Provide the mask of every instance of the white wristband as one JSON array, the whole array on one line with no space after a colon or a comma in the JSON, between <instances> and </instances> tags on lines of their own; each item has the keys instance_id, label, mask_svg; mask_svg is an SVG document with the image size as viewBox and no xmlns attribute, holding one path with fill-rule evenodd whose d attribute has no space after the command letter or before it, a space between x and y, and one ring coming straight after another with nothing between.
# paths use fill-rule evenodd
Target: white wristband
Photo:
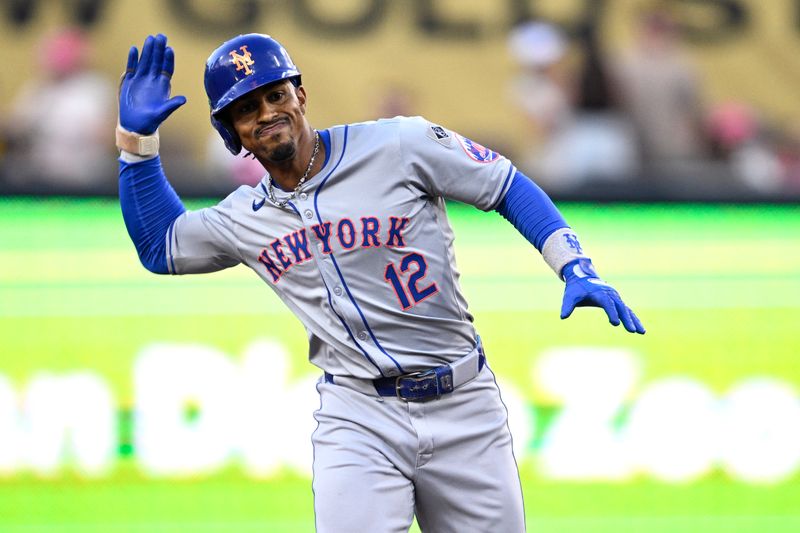
<instances>
[{"instance_id":1,"label":"white wristband","mask_svg":"<svg viewBox=\"0 0 800 533\"><path fill-rule=\"evenodd\" d=\"M121 150L139 156L153 156L158 154L159 148L159 134L157 129L152 135L143 135L133 132L128 131L118 124L116 130L116 146Z\"/></svg>"},{"instance_id":2,"label":"white wristband","mask_svg":"<svg viewBox=\"0 0 800 533\"><path fill-rule=\"evenodd\" d=\"M545 242L542 248L542 255L544 260L554 271L561 279L561 272L564 266L571 261L582 258L587 258L579 241L577 236L570 227L559 229L552 233Z\"/></svg>"},{"instance_id":3,"label":"white wristband","mask_svg":"<svg viewBox=\"0 0 800 533\"><path fill-rule=\"evenodd\" d=\"M120 155L119 159L124 162L133 164L154 159L158 154L153 155L149 156L140 156L136 154L133 154L124 150L120 150Z\"/></svg>"}]
</instances>

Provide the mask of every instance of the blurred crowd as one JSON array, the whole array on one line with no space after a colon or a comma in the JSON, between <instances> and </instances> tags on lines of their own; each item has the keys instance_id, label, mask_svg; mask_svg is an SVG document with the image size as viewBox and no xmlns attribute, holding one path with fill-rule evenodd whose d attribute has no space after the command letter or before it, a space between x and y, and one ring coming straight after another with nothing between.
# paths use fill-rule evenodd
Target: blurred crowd
<instances>
[{"instance_id":1,"label":"blurred crowd","mask_svg":"<svg viewBox=\"0 0 800 533\"><path fill-rule=\"evenodd\" d=\"M525 118L527 133L524 149L508 155L546 190L556 196L604 191L611 199L621 191L642 190L675 197L675 191L684 191L688 197L723 198L797 197L800 193L800 125L789 127L771 121L746 101L708 102L700 70L683 48L679 28L668 10L658 8L642 11L636 20L635 39L625 49L607 52L598 29L587 22L568 35L559 27L536 19L516 25L507 38L508 49L516 70L507 87L511 103ZM111 194L116 193L116 149L113 144L117 82L92 68L90 42L79 30L65 29L45 38L41 43L38 76L24 84L5 117L0 117L0 193ZM173 151L164 163L179 192L200 195L223 193L233 185L257 183L264 169L253 159L232 156L209 127L205 160L193 161L179 141L162 138L162 152ZM406 87L384 87L375 117L415 113L412 92Z\"/></svg>"},{"instance_id":2,"label":"blurred crowd","mask_svg":"<svg viewBox=\"0 0 800 533\"><path fill-rule=\"evenodd\" d=\"M81 31L68 29L47 37L41 44L38 54L39 76L25 83L11 105L10 111L1 124L3 143L2 177L6 188L40 188L44 190L53 185L66 191L82 191L108 180L109 173L114 174L113 139L109 137L116 119L115 88L110 80L90 67L90 46Z\"/></svg>"},{"instance_id":3,"label":"blurred crowd","mask_svg":"<svg viewBox=\"0 0 800 533\"><path fill-rule=\"evenodd\" d=\"M550 192L569 192L590 186L614 189L632 183L650 191L685 190L690 195L729 197L733 195L758 197L800 194L800 126L788 127L773 122L745 101L706 102L702 74L682 46L679 29L669 9L657 7L642 11L636 20L635 39L629 47L612 53L604 49L596 27L581 26L570 39L557 27L542 21L529 21L516 26L508 37L508 48L519 69L510 86L510 97L529 122L530 148L520 156L520 166Z\"/></svg>"},{"instance_id":4,"label":"blurred crowd","mask_svg":"<svg viewBox=\"0 0 800 533\"><path fill-rule=\"evenodd\" d=\"M116 195L117 158L118 151L114 144L114 132L117 110L117 80L92 67L92 52L88 37L80 29L66 28L45 37L39 46L37 75L23 85L5 117L0 117L0 194ZM184 142L175 136L162 136L161 153L170 153L163 163L174 184L183 193L199 196L212 196L229 192L232 185L257 183L263 175L263 168L256 160L234 156L227 151L217 134L209 127L206 157L201 161L193 160Z\"/></svg>"}]
</instances>

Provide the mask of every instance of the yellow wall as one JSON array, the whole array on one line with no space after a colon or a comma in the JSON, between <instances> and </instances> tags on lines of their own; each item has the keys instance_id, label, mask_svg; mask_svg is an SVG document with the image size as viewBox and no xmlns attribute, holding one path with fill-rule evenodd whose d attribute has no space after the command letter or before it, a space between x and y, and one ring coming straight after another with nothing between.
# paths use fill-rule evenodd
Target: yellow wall
<instances>
[{"instance_id":1,"label":"yellow wall","mask_svg":"<svg viewBox=\"0 0 800 533\"><path fill-rule=\"evenodd\" d=\"M388 0L385 14L369 33L334 40L313 30L295 14L291 0L277 1L259 1L260 14L251 29L272 34L287 47L303 73L310 100L309 117L317 127L372 118L383 90L392 83L407 86L414 95L414 112L481 140L494 141L513 154L524 131L523 123L506 96L505 87L515 67L506 50L505 35L513 15L512 5L525 5L557 21L572 23L585 8L584 0L432 0L437 13L449 20L474 22L480 30L480 38L469 40L442 39L423 34L416 20L420 2L409 0ZM733 2L748 12L748 28L717 44L690 44L687 49L703 69L709 101L737 98L751 101L777 120L795 121L800 118L800 100L795 93L800 84L800 31L795 0L717 0ZM109 0L89 33L95 48L95 64L114 78L123 69L128 46L141 43L147 33L166 32L176 52L177 63L172 92L186 95L190 102L172 118L163 133L190 132L186 140L199 152L208 134L207 107L202 85L203 65L208 53L230 35L191 25L177 18L166 2L151 0ZM70 18L64 1L39 0L39 10L28 25L16 28L5 19L0 19L0 48L2 55L0 95L6 107L23 82L37 73L36 48L40 38ZM602 31L611 50L629 43L633 17L642 0L608 0ZM354 16L374 0L305 0L318 14L337 21ZM695 25L716 24L718 12L712 2L672 1L681 16ZM242 5L237 1L186 0L188 4L220 17Z\"/></svg>"}]
</instances>

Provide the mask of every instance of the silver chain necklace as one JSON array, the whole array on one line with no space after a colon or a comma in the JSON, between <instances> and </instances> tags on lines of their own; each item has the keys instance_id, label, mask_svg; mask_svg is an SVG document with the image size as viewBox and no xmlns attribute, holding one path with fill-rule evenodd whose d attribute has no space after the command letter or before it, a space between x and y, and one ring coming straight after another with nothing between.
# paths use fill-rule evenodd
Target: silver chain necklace
<instances>
[{"instance_id":1,"label":"silver chain necklace","mask_svg":"<svg viewBox=\"0 0 800 533\"><path fill-rule=\"evenodd\" d=\"M274 189L274 181L270 175L269 180L268 194L271 201L280 207L285 207L289 201L295 198L300 188L305 182L313 166L314 162L319 150L319 142L320 138L317 130L315 130L315 143L312 155L307 168L294 189L284 200L277 200Z\"/></svg>"}]
</instances>

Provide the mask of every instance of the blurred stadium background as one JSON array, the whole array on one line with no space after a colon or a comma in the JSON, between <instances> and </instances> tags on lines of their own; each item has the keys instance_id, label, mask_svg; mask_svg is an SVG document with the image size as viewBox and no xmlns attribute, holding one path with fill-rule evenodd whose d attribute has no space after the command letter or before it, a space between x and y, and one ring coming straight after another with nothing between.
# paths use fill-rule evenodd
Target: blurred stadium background
<instances>
[{"instance_id":1,"label":"blurred stadium background","mask_svg":"<svg viewBox=\"0 0 800 533\"><path fill-rule=\"evenodd\" d=\"M506 154L550 192L585 243L604 277L612 281L646 324L649 333L639 339L610 328L598 310L580 310L565 323L558 319L561 285L531 247L500 217L455 204L450 206L463 285L509 408L525 494L529 530L544 532L800 531L800 208L800 2L793 0L497 0L308 0L215 2L203 0L6 0L0 7L0 139L0 532L312 532L310 473L316 370L307 363L303 328L250 273L240 268L214 275L167 279L148 274L138 263L116 204L115 89L129 47L155 31L167 34L178 58L172 91L190 99L162 128L162 156L171 182L193 208L212 204L234 187L259 178L257 169L227 155L209 123L201 76L207 53L235 33L269 32L288 47L309 91L309 117L315 127L403 114L420 114Z\"/></svg>"}]
</instances>

